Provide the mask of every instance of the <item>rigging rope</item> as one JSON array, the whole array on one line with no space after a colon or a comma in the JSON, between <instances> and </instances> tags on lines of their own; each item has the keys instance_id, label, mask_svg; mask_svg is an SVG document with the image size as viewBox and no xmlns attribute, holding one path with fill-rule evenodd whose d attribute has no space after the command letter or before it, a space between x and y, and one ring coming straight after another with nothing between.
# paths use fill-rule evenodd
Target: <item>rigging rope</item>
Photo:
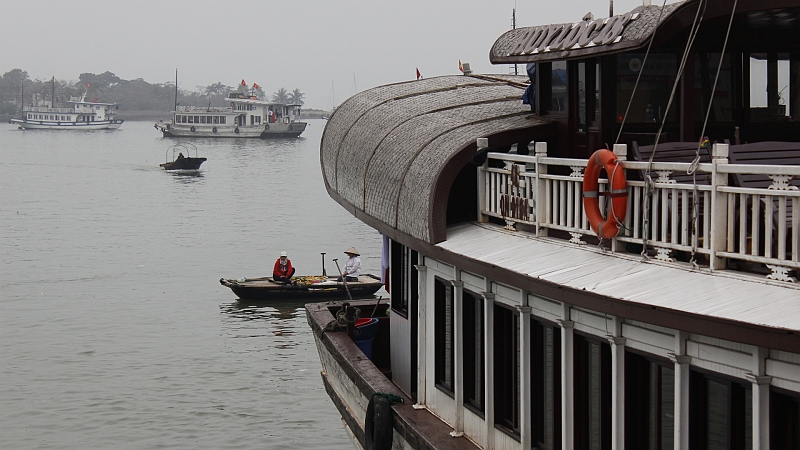
<instances>
[{"instance_id":1,"label":"rigging rope","mask_svg":"<svg viewBox=\"0 0 800 450\"><path fill-rule=\"evenodd\" d=\"M654 147L649 159L644 179L645 185L643 215L643 245L641 256L646 259L649 258L647 254L647 249L648 233L650 225L649 217L650 203L650 199L655 189L654 183L650 175L654 158L656 153L659 141L674 98L677 87L682 77L689 54L694 41L699 31L700 25L703 19L707 4L706 0L700 0L692 26L690 29L689 36L685 50L681 60L663 118L655 139Z\"/></svg>"},{"instance_id":2,"label":"rigging rope","mask_svg":"<svg viewBox=\"0 0 800 450\"><path fill-rule=\"evenodd\" d=\"M686 172L692 175L693 186L692 209L691 217L692 223L692 246L690 262L694 269L699 268L695 259L698 239L697 232L698 206L698 199L699 193L696 178L696 172L699 166L700 158L700 149L702 145L708 120L712 106L717 84L724 58L738 0L734 0L733 8L732 9L726 34L715 78L711 92L711 95L705 117L696 152L695 158Z\"/></svg>"},{"instance_id":3,"label":"rigging rope","mask_svg":"<svg viewBox=\"0 0 800 450\"><path fill-rule=\"evenodd\" d=\"M653 41L659 26L660 26L661 20L666 3L667 0L664 1L660 10L658 18L652 34L641 66L625 112L621 123L619 132L615 141L616 145L619 141L621 135L634 97L643 71L646 66L647 61Z\"/></svg>"}]
</instances>

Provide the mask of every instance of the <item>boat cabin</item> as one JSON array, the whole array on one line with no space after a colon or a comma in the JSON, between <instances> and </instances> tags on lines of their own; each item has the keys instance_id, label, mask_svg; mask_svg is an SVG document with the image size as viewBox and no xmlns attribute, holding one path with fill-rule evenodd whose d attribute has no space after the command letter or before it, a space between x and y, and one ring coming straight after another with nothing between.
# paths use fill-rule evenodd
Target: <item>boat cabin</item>
<instances>
[{"instance_id":1,"label":"boat cabin","mask_svg":"<svg viewBox=\"0 0 800 450\"><path fill-rule=\"evenodd\" d=\"M558 123L558 133L550 147L551 154L568 157L586 157L595 150L615 143L652 145L663 121L662 142L693 142L699 140L708 113L705 135L713 142L741 143L767 141L797 141L800 130L800 28L796 2L788 0L763 3L739 2L731 23L732 0L703 3L704 10L698 13L695 2L676 2L664 7L644 6L620 15L595 19L590 15L572 23L519 28L503 34L491 48L490 59L495 64L533 64L535 98L533 109L539 116L550 118Z\"/></svg>"},{"instance_id":2,"label":"boat cabin","mask_svg":"<svg viewBox=\"0 0 800 450\"><path fill-rule=\"evenodd\" d=\"M373 392L394 392L413 401L415 407L393 406L396 448L650 449L800 449L800 286L800 53L800 7L795 0L767 0L756 2L684 0L663 7L646 5L610 18L576 17L575 22L514 29L502 35L490 49L493 64L525 64L529 76L470 74L429 78L370 89L347 100L328 118L319 153L328 195L384 237L391 299L388 340L374 342L373 353L389 354L389 360L369 365L334 332L316 333L326 388L355 441L365 446L364 415ZM616 236L601 238L589 204L618 229ZM315 331L333 317L326 307L307 309ZM610 163L591 176L598 148Z\"/></svg>"},{"instance_id":3,"label":"boat cabin","mask_svg":"<svg viewBox=\"0 0 800 450\"><path fill-rule=\"evenodd\" d=\"M23 109L24 118L28 121L33 122L52 123L56 124L65 123L82 123L105 122L114 121L118 105L114 103L102 103L95 100L90 102L85 100L85 94L80 97L72 97L66 102L72 106L68 108L63 108L55 107L50 99L44 99L41 94L33 94L31 104Z\"/></svg>"}]
</instances>

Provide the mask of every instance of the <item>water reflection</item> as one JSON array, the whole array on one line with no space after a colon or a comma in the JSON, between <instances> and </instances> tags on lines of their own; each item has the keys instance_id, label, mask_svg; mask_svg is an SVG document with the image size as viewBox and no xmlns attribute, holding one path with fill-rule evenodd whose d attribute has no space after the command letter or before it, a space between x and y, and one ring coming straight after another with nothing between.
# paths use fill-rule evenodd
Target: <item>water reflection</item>
<instances>
[{"instance_id":1,"label":"water reflection","mask_svg":"<svg viewBox=\"0 0 800 450\"><path fill-rule=\"evenodd\" d=\"M220 306L222 312L227 314L231 317L241 320L260 320L275 319L289 321L301 315L305 314L303 308L307 301L299 300L282 300L264 301L238 300L232 303Z\"/></svg>"},{"instance_id":2,"label":"water reflection","mask_svg":"<svg viewBox=\"0 0 800 450\"><path fill-rule=\"evenodd\" d=\"M174 170L172 171L165 171L175 178L176 181L183 184L188 184L197 182L201 181L204 177L204 171L194 170L193 171L187 170L184 171L180 170Z\"/></svg>"}]
</instances>

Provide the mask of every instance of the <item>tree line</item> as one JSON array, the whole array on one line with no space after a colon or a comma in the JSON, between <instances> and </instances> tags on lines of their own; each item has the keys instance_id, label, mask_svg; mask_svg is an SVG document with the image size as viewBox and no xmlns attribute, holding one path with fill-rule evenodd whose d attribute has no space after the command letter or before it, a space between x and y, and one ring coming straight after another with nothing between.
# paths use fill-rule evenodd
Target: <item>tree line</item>
<instances>
[{"instance_id":1,"label":"tree line","mask_svg":"<svg viewBox=\"0 0 800 450\"><path fill-rule=\"evenodd\" d=\"M55 105L62 105L72 97L79 97L86 93L86 99L91 100L96 98L100 101L120 104L122 109L132 111L171 111L175 105L175 82L149 83L142 79L124 80L109 71L99 74L81 73L77 81L30 79L28 73L20 69L14 69L3 74L0 80L0 114L10 115L17 113L21 100L28 104L32 101L32 95L38 93L49 100L55 83ZM236 92L255 96L260 99L271 100L279 103L304 104L305 94L298 89L289 92L285 88L281 88L269 96L258 86L229 86L219 82L206 86L198 86L194 90L178 89L177 102L179 106L223 106L229 93ZM23 88L25 98L21 99Z\"/></svg>"}]
</instances>

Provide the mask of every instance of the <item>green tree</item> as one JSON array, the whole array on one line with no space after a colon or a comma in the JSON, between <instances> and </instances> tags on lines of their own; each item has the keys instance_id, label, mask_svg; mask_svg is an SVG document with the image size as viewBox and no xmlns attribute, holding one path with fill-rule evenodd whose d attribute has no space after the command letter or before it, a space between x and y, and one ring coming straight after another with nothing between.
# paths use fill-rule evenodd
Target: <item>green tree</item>
<instances>
[{"instance_id":1,"label":"green tree","mask_svg":"<svg viewBox=\"0 0 800 450\"><path fill-rule=\"evenodd\" d=\"M14 69L5 73L0 80L0 102L9 102L16 103L20 94L22 82L29 79L27 72L23 71L20 69Z\"/></svg>"},{"instance_id":2,"label":"green tree","mask_svg":"<svg viewBox=\"0 0 800 450\"><path fill-rule=\"evenodd\" d=\"M227 86L220 82L218 82L205 87L205 94L210 97L217 96L223 96L227 94L231 89L231 88Z\"/></svg>"},{"instance_id":3,"label":"green tree","mask_svg":"<svg viewBox=\"0 0 800 450\"><path fill-rule=\"evenodd\" d=\"M281 103L285 104L289 102L289 94L286 90L285 88L281 88L273 94L272 101L277 103Z\"/></svg>"},{"instance_id":4,"label":"green tree","mask_svg":"<svg viewBox=\"0 0 800 450\"><path fill-rule=\"evenodd\" d=\"M294 89L288 96L289 102L293 104L303 105L304 103L304 94L298 89Z\"/></svg>"}]
</instances>

